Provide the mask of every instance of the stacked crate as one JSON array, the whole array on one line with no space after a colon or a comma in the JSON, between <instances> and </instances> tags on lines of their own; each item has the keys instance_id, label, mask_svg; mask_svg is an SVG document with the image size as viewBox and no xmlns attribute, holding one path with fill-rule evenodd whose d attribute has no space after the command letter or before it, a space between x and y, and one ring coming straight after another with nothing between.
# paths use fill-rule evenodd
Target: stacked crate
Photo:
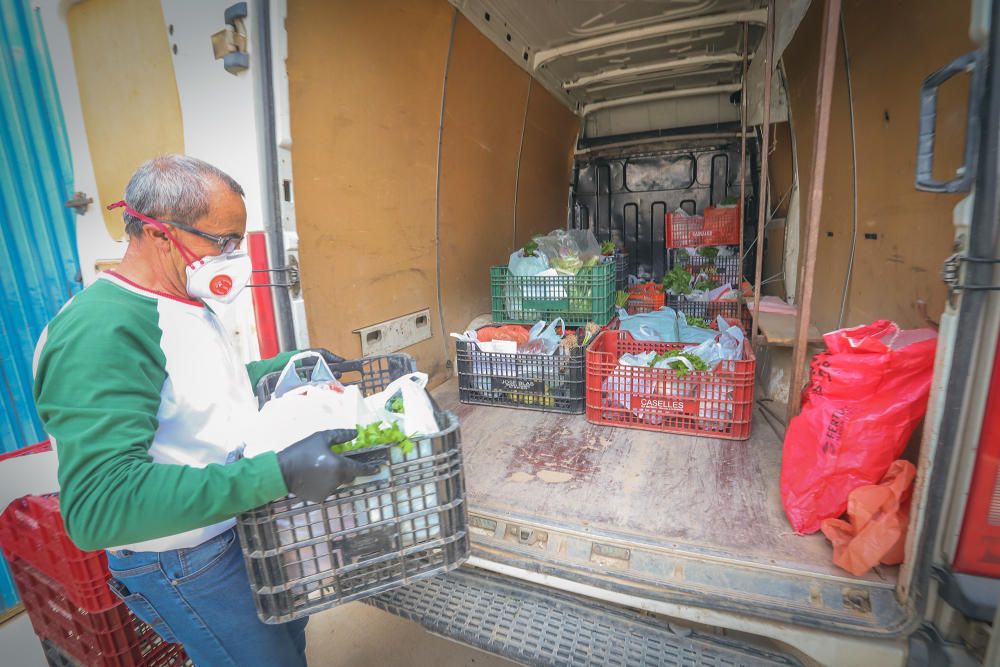
<instances>
[{"instance_id":1,"label":"stacked crate","mask_svg":"<svg viewBox=\"0 0 1000 667\"><path fill-rule=\"evenodd\" d=\"M12 575L35 633L44 644L50 663L83 667L108 667L161 666L190 664L181 645L166 643L145 623L138 619L108 587L110 577L105 551L82 551L73 544L65 530L56 495L22 497L10 504L0 516L0 547L10 563ZM49 450L47 442L2 456L0 460Z\"/></svg>"}]
</instances>

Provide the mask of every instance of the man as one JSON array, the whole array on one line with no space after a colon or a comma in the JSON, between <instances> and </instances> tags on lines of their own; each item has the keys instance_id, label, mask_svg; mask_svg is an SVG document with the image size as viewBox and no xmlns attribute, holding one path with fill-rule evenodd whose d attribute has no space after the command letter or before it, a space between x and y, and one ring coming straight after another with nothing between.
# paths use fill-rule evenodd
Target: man
<instances>
[{"instance_id":1,"label":"man","mask_svg":"<svg viewBox=\"0 0 1000 667\"><path fill-rule=\"evenodd\" d=\"M49 324L36 348L34 397L40 417L58 452L61 509L69 536L83 549L107 548L113 590L168 642L180 641L198 665L305 665L305 619L281 625L264 625L257 617L232 517L290 493L319 502L341 485L377 470L331 453L329 446L355 437L352 431L320 432L279 452L239 459L243 433L257 409L252 387L262 375L282 368L291 353L244 366L228 343L225 332L205 300L230 301L250 277L249 259L239 249L245 232L246 214L241 186L219 169L192 157L164 155L141 165L128 183L122 208L130 243L121 264L72 299Z\"/></svg>"}]
</instances>

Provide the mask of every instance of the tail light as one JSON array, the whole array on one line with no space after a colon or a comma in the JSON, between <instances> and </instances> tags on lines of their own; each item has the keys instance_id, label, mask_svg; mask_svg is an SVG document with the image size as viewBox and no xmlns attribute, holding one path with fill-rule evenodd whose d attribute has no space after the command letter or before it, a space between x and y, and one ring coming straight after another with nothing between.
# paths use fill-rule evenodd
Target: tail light
<instances>
[{"instance_id":1,"label":"tail light","mask_svg":"<svg viewBox=\"0 0 1000 667\"><path fill-rule=\"evenodd\" d=\"M956 571L982 576L1000 578L1000 340L998 342L985 409L977 455L956 556L953 566Z\"/></svg>"}]
</instances>

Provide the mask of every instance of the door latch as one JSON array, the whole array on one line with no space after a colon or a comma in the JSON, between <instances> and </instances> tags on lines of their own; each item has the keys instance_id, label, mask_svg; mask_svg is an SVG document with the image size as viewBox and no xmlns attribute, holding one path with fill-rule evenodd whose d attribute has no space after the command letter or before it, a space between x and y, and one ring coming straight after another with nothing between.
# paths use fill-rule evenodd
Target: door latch
<instances>
[{"instance_id":1,"label":"door latch","mask_svg":"<svg viewBox=\"0 0 1000 667\"><path fill-rule=\"evenodd\" d=\"M268 283L252 283L253 286L260 287L282 287L291 289L297 291L300 285L300 274L297 265L287 265L271 269L254 269L252 273L268 273L285 274L284 282Z\"/></svg>"},{"instance_id":2,"label":"door latch","mask_svg":"<svg viewBox=\"0 0 1000 667\"><path fill-rule=\"evenodd\" d=\"M970 284L961 282L963 277L962 263L985 264L993 265L1000 264L1000 259L994 258L970 257L956 252L944 261L941 272L942 280L949 286L949 290L954 291L972 290L981 291L1000 291L1000 285L988 285Z\"/></svg>"}]
</instances>

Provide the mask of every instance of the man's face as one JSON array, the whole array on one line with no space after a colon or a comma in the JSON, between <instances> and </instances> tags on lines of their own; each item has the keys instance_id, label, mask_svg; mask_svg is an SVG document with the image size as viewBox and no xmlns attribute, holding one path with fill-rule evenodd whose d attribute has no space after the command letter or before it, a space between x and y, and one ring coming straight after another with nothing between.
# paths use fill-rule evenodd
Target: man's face
<instances>
[{"instance_id":1,"label":"man's face","mask_svg":"<svg viewBox=\"0 0 1000 667\"><path fill-rule=\"evenodd\" d=\"M183 222L213 236L240 239L244 236L246 227L246 210L243 198L220 181L210 184L209 195L209 212L198 220ZM221 254L221 247L213 241L173 227L172 231L186 248L199 258ZM187 263L178 249L171 244L171 256L179 286L186 286L186 269Z\"/></svg>"}]
</instances>

